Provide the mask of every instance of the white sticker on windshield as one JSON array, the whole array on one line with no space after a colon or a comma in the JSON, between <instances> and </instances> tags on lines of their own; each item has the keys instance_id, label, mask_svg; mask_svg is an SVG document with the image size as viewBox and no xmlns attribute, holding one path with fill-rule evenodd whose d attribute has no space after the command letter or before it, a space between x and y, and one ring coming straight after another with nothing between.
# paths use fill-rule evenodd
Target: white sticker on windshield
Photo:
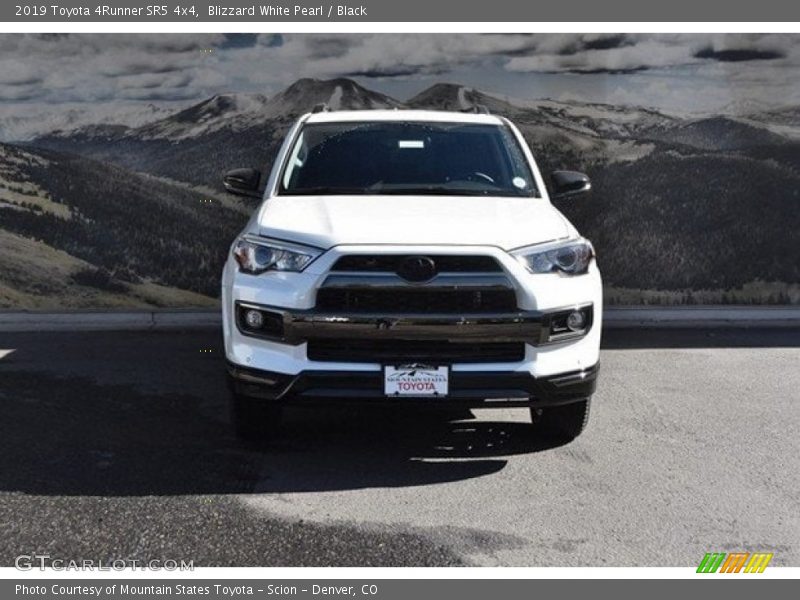
<instances>
[{"instance_id":1,"label":"white sticker on windshield","mask_svg":"<svg viewBox=\"0 0 800 600\"><path fill-rule=\"evenodd\" d=\"M398 143L399 148L414 148L421 149L425 147L424 140L399 140Z\"/></svg>"},{"instance_id":2,"label":"white sticker on windshield","mask_svg":"<svg viewBox=\"0 0 800 600\"><path fill-rule=\"evenodd\" d=\"M517 177L513 178L512 182L514 186L520 189L524 189L527 185L527 183L525 179L520 177Z\"/></svg>"}]
</instances>

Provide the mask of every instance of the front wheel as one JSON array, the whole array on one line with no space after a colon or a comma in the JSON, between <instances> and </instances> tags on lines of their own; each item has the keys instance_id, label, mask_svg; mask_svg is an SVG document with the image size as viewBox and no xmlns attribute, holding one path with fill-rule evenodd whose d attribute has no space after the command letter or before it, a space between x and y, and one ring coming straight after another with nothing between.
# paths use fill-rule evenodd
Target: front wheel
<instances>
[{"instance_id":1,"label":"front wheel","mask_svg":"<svg viewBox=\"0 0 800 600\"><path fill-rule=\"evenodd\" d=\"M279 431L282 418L282 407L273 405L267 400L253 398L232 392L230 399L231 418L233 427L237 437L244 441L254 443L265 443Z\"/></svg>"},{"instance_id":2,"label":"front wheel","mask_svg":"<svg viewBox=\"0 0 800 600\"><path fill-rule=\"evenodd\" d=\"M549 439L565 443L570 442L579 436L585 429L588 423L590 414L591 397L580 401L564 405L541 409L531 408L531 415L535 432Z\"/></svg>"}]
</instances>

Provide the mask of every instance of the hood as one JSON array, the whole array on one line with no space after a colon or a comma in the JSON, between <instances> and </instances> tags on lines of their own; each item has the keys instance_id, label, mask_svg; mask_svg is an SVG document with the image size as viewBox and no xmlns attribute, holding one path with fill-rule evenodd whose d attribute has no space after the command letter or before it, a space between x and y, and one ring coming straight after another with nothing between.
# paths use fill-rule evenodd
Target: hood
<instances>
[{"instance_id":1,"label":"hood","mask_svg":"<svg viewBox=\"0 0 800 600\"><path fill-rule=\"evenodd\" d=\"M567 220L545 200L534 198L425 196L358 196L280 196L269 199L262 208L258 221L260 235L288 240L325 249L341 244L377 244L420 245L437 244L498 246L506 250L563 238L574 232Z\"/></svg>"}]
</instances>

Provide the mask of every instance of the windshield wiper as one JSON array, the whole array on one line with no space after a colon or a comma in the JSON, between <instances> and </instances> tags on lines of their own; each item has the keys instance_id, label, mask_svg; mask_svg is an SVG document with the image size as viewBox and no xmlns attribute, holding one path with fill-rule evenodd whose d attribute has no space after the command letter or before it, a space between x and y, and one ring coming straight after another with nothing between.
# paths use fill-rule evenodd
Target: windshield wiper
<instances>
[{"instance_id":1,"label":"windshield wiper","mask_svg":"<svg viewBox=\"0 0 800 600\"><path fill-rule=\"evenodd\" d=\"M282 192L285 195L356 195L361 194L361 195L369 193L368 189L360 187L317 186L303 188L289 189Z\"/></svg>"},{"instance_id":2,"label":"windshield wiper","mask_svg":"<svg viewBox=\"0 0 800 600\"><path fill-rule=\"evenodd\" d=\"M505 189L473 189L462 187L453 187L437 185L430 186L396 187L371 186L367 188L357 187L316 186L284 190L281 195L295 195L299 196L308 195L425 195L458 196L504 196L519 197L524 195Z\"/></svg>"},{"instance_id":3,"label":"windshield wiper","mask_svg":"<svg viewBox=\"0 0 800 600\"><path fill-rule=\"evenodd\" d=\"M373 193L380 195L435 195L474 196L490 195L495 192L488 190L480 190L460 188L456 188L444 186L422 186L420 187L400 187L378 188L373 188Z\"/></svg>"}]
</instances>

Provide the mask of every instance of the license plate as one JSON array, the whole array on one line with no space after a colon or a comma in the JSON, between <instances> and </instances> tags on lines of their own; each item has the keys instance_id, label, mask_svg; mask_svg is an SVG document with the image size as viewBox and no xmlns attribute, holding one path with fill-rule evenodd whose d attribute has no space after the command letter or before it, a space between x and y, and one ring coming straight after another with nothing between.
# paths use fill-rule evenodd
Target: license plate
<instances>
[{"instance_id":1,"label":"license plate","mask_svg":"<svg viewBox=\"0 0 800 600\"><path fill-rule=\"evenodd\" d=\"M449 390L449 370L447 366L435 366L412 364L409 365L389 366L384 367L384 391L387 396L421 396L442 397L447 395Z\"/></svg>"}]
</instances>

